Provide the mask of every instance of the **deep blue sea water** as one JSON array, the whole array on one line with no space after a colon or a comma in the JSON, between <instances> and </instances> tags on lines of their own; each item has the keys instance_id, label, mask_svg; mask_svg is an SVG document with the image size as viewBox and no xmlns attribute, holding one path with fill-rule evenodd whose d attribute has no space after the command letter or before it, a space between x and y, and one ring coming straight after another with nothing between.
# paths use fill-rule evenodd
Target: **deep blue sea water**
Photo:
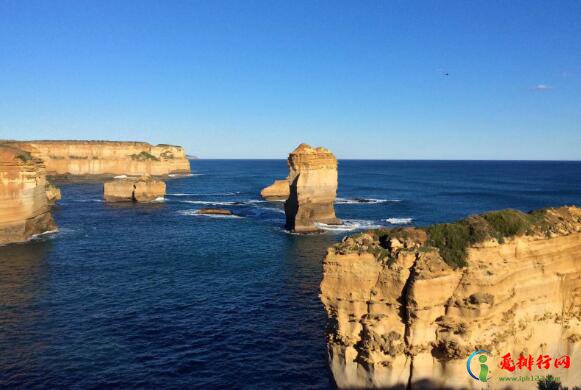
<instances>
[{"instance_id":1,"label":"deep blue sea water","mask_svg":"<svg viewBox=\"0 0 581 390\"><path fill-rule=\"evenodd\" d=\"M192 160L193 177L168 180L166 202L148 205L106 204L101 201L102 183L61 184L63 199L53 212L61 231L26 244L0 247L0 388L71 388L78 389L101 388L332 388L334 384L327 366L324 332L327 319L318 297L322 261L326 248L350 232L330 230L323 234L302 236L284 233L282 203L261 202L259 190L287 173L286 161L238 161ZM581 162L340 161L337 213L352 229L397 223L421 225L455 220L482 211L513 207L521 210L581 203ZM210 205L229 208L242 217L222 218L193 215L193 210Z\"/></svg>"}]
</instances>

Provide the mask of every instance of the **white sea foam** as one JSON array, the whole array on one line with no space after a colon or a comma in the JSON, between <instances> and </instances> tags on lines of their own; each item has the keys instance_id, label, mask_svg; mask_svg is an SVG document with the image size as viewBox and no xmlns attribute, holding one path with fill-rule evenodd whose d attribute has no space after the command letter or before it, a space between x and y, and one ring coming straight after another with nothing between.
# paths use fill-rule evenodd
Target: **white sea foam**
<instances>
[{"instance_id":1,"label":"white sea foam","mask_svg":"<svg viewBox=\"0 0 581 390\"><path fill-rule=\"evenodd\" d=\"M180 177L190 177L197 176L201 176L204 174L196 173L191 173L187 174L170 174L167 176L173 178Z\"/></svg>"},{"instance_id":2,"label":"white sea foam","mask_svg":"<svg viewBox=\"0 0 581 390\"><path fill-rule=\"evenodd\" d=\"M221 205L225 206L242 205L243 203L244 202L226 201L212 201L192 200L184 200L178 202L183 203L193 204L206 205Z\"/></svg>"},{"instance_id":3,"label":"white sea foam","mask_svg":"<svg viewBox=\"0 0 581 390\"><path fill-rule=\"evenodd\" d=\"M199 213L199 210L195 209L193 210L182 210L177 212L179 215L188 216L202 217L217 218L235 219L239 219L243 218L243 217L236 215L229 215L209 214L205 214Z\"/></svg>"},{"instance_id":4,"label":"white sea foam","mask_svg":"<svg viewBox=\"0 0 581 390\"><path fill-rule=\"evenodd\" d=\"M128 177L127 175L117 175L119 176L114 176L114 179L124 179Z\"/></svg>"},{"instance_id":5,"label":"white sea foam","mask_svg":"<svg viewBox=\"0 0 581 390\"><path fill-rule=\"evenodd\" d=\"M412 223L413 219L414 218L388 218L384 220L390 224L396 225L403 224L408 224Z\"/></svg>"},{"instance_id":6,"label":"white sea foam","mask_svg":"<svg viewBox=\"0 0 581 390\"><path fill-rule=\"evenodd\" d=\"M240 192L226 192L222 193L177 193L165 194L168 196L175 196L179 197L184 196L234 196L240 194Z\"/></svg>"},{"instance_id":7,"label":"white sea foam","mask_svg":"<svg viewBox=\"0 0 581 390\"><path fill-rule=\"evenodd\" d=\"M167 200L163 197L159 197L155 199L154 202L161 203L165 202Z\"/></svg>"},{"instance_id":8,"label":"white sea foam","mask_svg":"<svg viewBox=\"0 0 581 390\"><path fill-rule=\"evenodd\" d=\"M375 221L363 220L343 220L341 225L330 225L322 223L317 223L315 224L319 229L334 232L340 232L369 229L375 229L383 226Z\"/></svg>"},{"instance_id":9,"label":"white sea foam","mask_svg":"<svg viewBox=\"0 0 581 390\"><path fill-rule=\"evenodd\" d=\"M57 233L60 231L57 229L53 229L55 230L51 230L47 231L37 234L31 236L30 239L30 240L34 240L42 238L46 236L52 235Z\"/></svg>"},{"instance_id":10,"label":"white sea foam","mask_svg":"<svg viewBox=\"0 0 581 390\"><path fill-rule=\"evenodd\" d=\"M336 204L376 204L396 202L400 202L402 200L392 199L387 199L365 198L336 198L335 203Z\"/></svg>"}]
</instances>

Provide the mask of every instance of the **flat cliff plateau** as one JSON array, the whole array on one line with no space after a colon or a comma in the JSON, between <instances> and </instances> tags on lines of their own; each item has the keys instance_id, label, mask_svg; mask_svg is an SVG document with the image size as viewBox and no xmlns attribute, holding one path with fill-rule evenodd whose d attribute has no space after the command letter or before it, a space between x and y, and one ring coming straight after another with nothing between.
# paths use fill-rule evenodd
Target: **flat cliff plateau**
<instances>
[{"instance_id":1,"label":"flat cliff plateau","mask_svg":"<svg viewBox=\"0 0 581 390\"><path fill-rule=\"evenodd\" d=\"M44 166L41 160L35 158L25 151L10 146L0 145L0 245L27 241L35 235L58 229L51 215L48 197L50 193L51 200L56 200L58 189L48 186Z\"/></svg>"},{"instance_id":2,"label":"flat cliff plateau","mask_svg":"<svg viewBox=\"0 0 581 390\"><path fill-rule=\"evenodd\" d=\"M526 214L510 209L471 217L455 223L435 225L425 228L380 229L355 235L330 248L324 260L320 297L328 314L327 343L331 369L338 387L430 388L536 388L535 382L511 382L507 386L498 378L522 375L553 375L559 377L564 386L581 385L581 209L574 206L534 211ZM491 351L488 359L491 377L486 384L470 378L466 370L467 356L479 349ZM525 370L512 373L499 367L500 358L510 352L515 363L521 354L534 356L533 372ZM555 358L570 355L571 367L540 370L536 366L536 358L542 354Z\"/></svg>"},{"instance_id":3,"label":"flat cliff plateau","mask_svg":"<svg viewBox=\"0 0 581 390\"><path fill-rule=\"evenodd\" d=\"M33 157L41 159L45 165L47 174L53 176L69 175L74 176L123 175L142 176L140 175L163 176L171 174L190 173L190 165L183 148L179 146L165 145L158 145L154 146L143 142L87 141L2 141L1 143L10 145L29 152Z\"/></svg>"}]
</instances>

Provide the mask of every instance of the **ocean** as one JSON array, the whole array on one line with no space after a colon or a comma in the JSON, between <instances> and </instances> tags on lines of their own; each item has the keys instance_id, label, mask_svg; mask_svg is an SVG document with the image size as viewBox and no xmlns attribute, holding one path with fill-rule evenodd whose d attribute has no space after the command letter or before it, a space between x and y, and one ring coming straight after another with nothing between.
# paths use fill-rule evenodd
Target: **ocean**
<instances>
[{"instance_id":1,"label":"ocean","mask_svg":"<svg viewBox=\"0 0 581 390\"><path fill-rule=\"evenodd\" d=\"M581 204L581 162L469 161L340 161L336 215L345 221L346 227L327 227L323 234L295 235L284 231L283 203L261 201L259 190L287 174L286 160L193 160L191 177L168 179L166 200L153 204L107 204L102 201L102 183L59 183L64 199L52 210L61 232L42 236L26 244L0 246L0 387L30 389L157 388L282 388L323 389L335 387L327 363L325 340L326 315L318 298L325 249L353 231L382 226L419 226L456 220L475 213L512 207L525 211L542 207ZM236 217L203 216L194 214L195 209L212 206L234 210Z\"/></svg>"}]
</instances>

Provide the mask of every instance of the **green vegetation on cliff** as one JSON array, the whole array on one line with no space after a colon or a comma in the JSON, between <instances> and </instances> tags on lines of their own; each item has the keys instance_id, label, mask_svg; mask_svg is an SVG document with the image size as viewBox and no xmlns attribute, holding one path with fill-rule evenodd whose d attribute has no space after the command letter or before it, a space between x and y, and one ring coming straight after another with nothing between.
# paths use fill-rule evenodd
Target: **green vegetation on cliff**
<instances>
[{"instance_id":1,"label":"green vegetation on cliff","mask_svg":"<svg viewBox=\"0 0 581 390\"><path fill-rule=\"evenodd\" d=\"M159 161L159 159L151 154L145 151L143 151L138 154L134 154L130 155L131 159L139 161L145 161L150 160Z\"/></svg>"},{"instance_id":2,"label":"green vegetation on cliff","mask_svg":"<svg viewBox=\"0 0 581 390\"><path fill-rule=\"evenodd\" d=\"M495 240L501 244L508 238L525 235L543 235L548 236L553 232L561 230L571 222L577 223L581 221L577 214L573 215L567 207L558 209L542 209L527 213L511 209L490 212L479 215L471 216L458 222L433 225L425 228L393 228L377 229L349 237L335 247L339 253L362 252L372 253L379 261L387 260L388 264L394 260L394 253L400 250L416 250L420 252L437 249L445 262L452 267L467 267L468 247L489 240Z\"/></svg>"}]
</instances>

